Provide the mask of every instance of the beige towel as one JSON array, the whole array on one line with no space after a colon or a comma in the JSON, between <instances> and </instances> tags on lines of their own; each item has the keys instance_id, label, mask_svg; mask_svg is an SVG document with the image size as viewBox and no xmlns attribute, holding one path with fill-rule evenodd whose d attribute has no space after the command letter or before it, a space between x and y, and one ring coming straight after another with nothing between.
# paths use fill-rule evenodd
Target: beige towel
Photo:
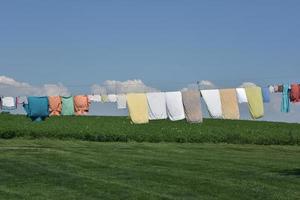
<instances>
[{"instance_id":1,"label":"beige towel","mask_svg":"<svg viewBox=\"0 0 300 200\"><path fill-rule=\"evenodd\" d=\"M201 106L200 96L200 92L196 90L192 90L194 91L183 91L182 94L183 103L186 117L187 121L191 123L199 123L203 121Z\"/></svg>"},{"instance_id":2,"label":"beige towel","mask_svg":"<svg viewBox=\"0 0 300 200\"><path fill-rule=\"evenodd\" d=\"M222 108L223 118L226 119L238 119L240 118L240 114L238 104L237 98L236 91L235 89L222 89L221 91L220 89L220 93Z\"/></svg>"}]
</instances>

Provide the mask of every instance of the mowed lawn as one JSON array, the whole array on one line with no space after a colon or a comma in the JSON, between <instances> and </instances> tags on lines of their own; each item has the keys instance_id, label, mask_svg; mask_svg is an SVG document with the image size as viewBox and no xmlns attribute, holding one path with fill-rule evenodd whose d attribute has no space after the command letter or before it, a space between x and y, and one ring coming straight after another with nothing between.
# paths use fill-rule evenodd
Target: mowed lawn
<instances>
[{"instance_id":1,"label":"mowed lawn","mask_svg":"<svg viewBox=\"0 0 300 200\"><path fill-rule=\"evenodd\" d=\"M39 139L34 140L13 139L9 140L0 140L0 199L64 199L172 199L226 199L230 200L239 199L300 199L300 146L275 146L227 144L153 143L138 143L134 142L122 143L106 143L79 141Z\"/></svg>"}]
</instances>

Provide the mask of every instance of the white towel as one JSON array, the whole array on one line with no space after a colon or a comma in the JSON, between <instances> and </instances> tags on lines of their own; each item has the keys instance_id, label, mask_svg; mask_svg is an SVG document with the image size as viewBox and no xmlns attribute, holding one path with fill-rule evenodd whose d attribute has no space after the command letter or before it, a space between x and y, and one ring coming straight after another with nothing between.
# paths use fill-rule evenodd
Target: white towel
<instances>
[{"instance_id":1,"label":"white towel","mask_svg":"<svg viewBox=\"0 0 300 200\"><path fill-rule=\"evenodd\" d=\"M1 97L2 108L5 109L15 109L16 107L16 99L13 97L3 97L2 99Z\"/></svg>"},{"instance_id":2,"label":"white towel","mask_svg":"<svg viewBox=\"0 0 300 200\"><path fill-rule=\"evenodd\" d=\"M124 94L120 94L118 95L117 96L117 108L120 109L126 109L127 107L127 102L126 95Z\"/></svg>"},{"instance_id":3,"label":"white towel","mask_svg":"<svg viewBox=\"0 0 300 200\"><path fill-rule=\"evenodd\" d=\"M236 90L239 104L240 103L248 103L248 101L246 93L245 88L236 88Z\"/></svg>"},{"instance_id":4,"label":"white towel","mask_svg":"<svg viewBox=\"0 0 300 200\"><path fill-rule=\"evenodd\" d=\"M182 96L181 92L177 91L178 92L166 92L165 94L167 109L167 113L170 120L173 121L181 120L185 119L184 106L183 108Z\"/></svg>"},{"instance_id":5,"label":"white towel","mask_svg":"<svg viewBox=\"0 0 300 200\"><path fill-rule=\"evenodd\" d=\"M26 96L21 96L17 97L17 104L28 104L28 100Z\"/></svg>"},{"instance_id":6,"label":"white towel","mask_svg":"<svg viewBox=\"0 0 300 200\"><path fill-rule=\"evenodd\" d=\"M148 104L149 118L150 120L165 119L168 117L167 114L166 102L165 93L159 92L155 92L151 93L146 93Z\"/></svg>"},{"instance_id":7,"label":"white towel","mask_svg":"<svg viewBox=\"0 0 300 200\"><path fill-rule=\"evenodd\" d=\"M97 103L101 102L101 95L88 95L88 97L89 101L93 102L97 102Z\"/></svg>"},{"instance_id":8,"label":"white towel","mask_svg":"<svg viewBox=\"0 0 300 200\"><path fill-rule=\"evenodd\" d=\"M117 102L117 95L113 94L109 94L108 97L108 102L114 103Z\"/></svg>"},{"instance_id":9,"label":"white towel","mask_svg":"<svg viewBox=\"0 0 300 200\"><path fill-rule=\"evenodd\" d=\"M209 113L212 118L222 118L222 106L221 101L220 94L219 90L215 89L213 90L201 90L201 93L204 100L207 106Z\"/></svg>"}]
</instances>

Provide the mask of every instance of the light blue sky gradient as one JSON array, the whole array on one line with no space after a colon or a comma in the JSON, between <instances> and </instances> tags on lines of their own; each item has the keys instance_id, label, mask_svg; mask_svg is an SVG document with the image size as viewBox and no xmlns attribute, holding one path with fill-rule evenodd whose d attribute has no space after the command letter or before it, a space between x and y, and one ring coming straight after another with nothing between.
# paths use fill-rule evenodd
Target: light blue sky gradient
<instances>
[{"instance_id":1,"label":"light blue sky gradient","mask_svg":"<svg viewBox=\"0 0 300 200\"><path fill-rule=\"evenodd\" d=\"M60 82L66 85L87 85L97 83L101 83L106 80L117 80L142 79L147 85L165 90L172 90L179 89L198 80L210 80L220 87L235 87L246 81L254 82L260 85L300 81L300 1L296 0L218 0L214 1L210 0L153 0L149 1L133 0L115 0L109 1L87 0L54 0L50 1L30 0L12 0L8 1L0 1L0 74L35 85ZM90 88L83 86L86 91Z\"/></svg>"}]
</instances>

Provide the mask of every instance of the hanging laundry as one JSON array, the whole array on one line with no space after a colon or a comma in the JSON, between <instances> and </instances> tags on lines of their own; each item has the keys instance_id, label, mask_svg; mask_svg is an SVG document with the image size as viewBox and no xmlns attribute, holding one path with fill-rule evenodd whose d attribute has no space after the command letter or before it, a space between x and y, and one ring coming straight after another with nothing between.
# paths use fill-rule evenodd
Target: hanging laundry
<instances>
[{"instance_id":1,"label":"hanging laundry","mask_svg":"<svg viewBox=\"0 0 300 200\"><path fill-rule=\"evenodd\" d=\"M167 109L167 113L170 120L173 121L181 120L185 119L184 106L183 108L182 96L181 92L177 91L175 92L166 92L165 94Z\"/></svg>"},{"instance_id":2,"label":"hanging laundry","mask_svg":"<svg viewBox=\"0 0 300 200\"><path fill-rule=\"evenodd\" d=\"M139 93L130 93L132 94L127 94L127 96L126 96L129 113L130 116L133 123L138 124L148 123L149 121L148 115L148 111L147 98L145 94Z\"/></svg>"},{"instance_id":3,"label":"hanging laundry","mask_svg":"<svg viewBox=\"0 0 300 200\"><path fill-rule=\"evenodd\" d=\"M269 92L271 93L275 93L275 87L272 85L270 85L269 88Z\"/></svg>"},{"instance_id":4,"label":"hanging laundry","mask_svg":"<svg viewBox=\"0 0 300 200\"><path fill-rule=\"evenodd\" d=\"M264 107L263 102L262 91L260 87L252 86L254 87L247 87L245 88L248 100L248 105L251 116L253 119L257 119L263 117L264 115Z\"/></svg>"},{"instance_id":5,"label":"hanging laundry","mask_svg":"<svg viewBox=\"0 0 300 200\"><path fill-rule=\"evenodd\" d=\"M90 103L88 97L84 95L76 95L78 96L74 96L74 106L75 114L78 115L83 115L87 114L88 111L89 113L89 109Z\"/></svg>"},{"instance_id":6,"label":"hanging laundry","mask_svg":"<svg viewBox=\"0 0 300 200\"><path fill-rule=\"evenodd\" d=\"M281 93L283 92L283 85L278 85L278 92Z\"/></svg>"},{"instance_id":7,"label":"hanging laundry","mask_svg":"<svg viewBox=\"0 0 300 200\"><path fill-rule=\"evenodd\" d=\"M62 110L62 106L61 97L59 96L49 96L48 98L49 104L50 117L51 116L60 116Z\"/></svg>"},{"instance_id":8,"label":"hanging laundry","mask_svg":"<svg viewBox=\"0 0 300 200\"><path fill-rule=\"evenodd\" d=\"M240 114L238 104L236 89L222 89L221 91L220 89L220 94L222 109L222 114L224 119L238 119L240 118Z\"/></svg>"},{"instance_id":9,"label":"hanging laundry","mask_svg":"<svg viewBox=\"0 0 300 200\"><path fill-rule=\"evenodd\" d=\"M202 112L201 107L200 92L197 90L191 90L187 91L183 91L182 93L182 97L184 108L186 118L188 122L193 123L201 123L203 120Z\"/></svg>"},{"instance_id":10,"label":"hanging laundry","mask_svg":"<svg viewBox=\"0 0 300 200\"><path fill-rule=\"evenodd\" d=\"M108 102L114 103L117 102L117 95L113 94L109 94L108 97Z\"/></svg>"},{"instance_id":11,"label":"hanging laundry","mask_svg":"<svg viewBox=\"0 0 300 200\"><path fill-rule=\"evenodd\" d=\"M148 103L149 117L150 120L156 120L163 119L167 119L167 111L166 104L165 93L159 92L152 92L146 94Z\"/></svg>"},{"instance_id":12,"label":"hanging laundry","mask_svg":"<svg viewBox=\"0 0 300 200\"><path fill-rule=\"evenodd\" d=\"M25 104L23 105L26 112L29 117L34 121L41 121L45 119L45 118L49 116L49 106L48 97L36 97L30 96L32 97L28 97L28 104Z\"/></svg>"},{"instance_id":13,"label":"hanging laundry","mask_svg":"<svg viewBox=\"0 0 300 200\"><path fill-rule=\"evenodd\" d=\"M211 90L201 90L201 93L204 100L207 106L209 113L212 118L222 118L222 108L220 94L219 90L215 89Z\"/></svg>"},{"instance_id":14,"label":"hanging laundry","mask_svg":"<svg viewBox=\"0 0 300 200\"><path fill-rule=\"evenodd\" d=\"M68 96L70 97L61 97L62 101L62 110L61 114L64 115L74 115L74 100L72 96Z\"/></svg>"},{"instance_id":15,"label":"hanging laundry","mask_svg":"<svg viewBox=\"0 0 300 200\"><path fill-rule=\"evenodd\" d=\"M124 94L120 94L118 95L117 96L117 108L120 109L126 109L127 107L126 103L127 105L126 95Z\"/></svg>"},{"instance_id":16,"label":"hanging laundry","mask_svg":"<svg viewBox=\"0 0 300 200\"><path fill-rule=\"evenodd\" d=\"M290 105L289 90L289 86L288 84L284 84L283 87L282 97L281 108L281 112L283 112L288 113L290 110Z\"/></svg>"},{"instance_id":17,"label":"hanging laundry","mask_svg":"<svg viewBox=\"0 0 300 200\"><path fill-rule=\"evenodd\" d=\"M265 103L269 103L270 101L270 91L268 87L263 87L262 90L263 102Z\"/></svg>"},{"instance_id":18,"label":"hanging laundry","mask_svg":"<svg viewBox=\"0 0 300 200\"><path fill-rule=\"evenodd\" d=\"M294 103L300 102L300 85L298 84L292 84L291 87L290 97L290 101Z\"/></svg>"},{"instance_id":19,"label":"hanging laundry","mask_svg":"<svg viewBox=\"0 0 300 200\"><path fill-rule=\"evenodd\" d=\"M17 104L28 104L28 100L26 96L21 96L17 97Z\"/></svg>"},{"instance_id":20,"label":"hanging laundry","mask_svg":"<svg viewBox=\"0 0 300 200\"><path fill-rule=\"evenodd\" d=\"M236 88L236 90L238 101L240 104L243 103L248 103L248 101L246 93L245 88Z\"/></svg>"},{"instance_id":21,"label":"hanging laundry","mask_svg":"<svg viewBox=\"0 0 300 200\"><path fill-rule=\"evenodd\" d=\"M102 95L101 96L101 100L103 103L108 102L108 95L104 94Z\"/></svg>"},{"instance_id":22,"label":"hanging laundry","mask_svg":"<svg viewBox=\"0 0 300 200\"><path fill-rule=\"evenodd\" d=\"M272 86L274 87L274 93L278 93L279 91L279 86L277 85Z\"/></svg>"},{"instance_id":23,"label":"hanging laundry","mask_svg":"<svg viewBox=\"0 0 300 200\"><path fill-rule=\"evenodd\" d=\"M17 102L15 97L2 97L1 100L1 104L0 106L2 110L8 110L6 111L13 110L17 109Z\"/></svg>"},{"instance_id":24,"label":"hanging laundry","mask_svg":"<svg viewBox=\"0 0 300 200\"><path fill-rule=\"evenodd\" d=\"M88 98L90 102L94 102L97 103L101 102L101 95L88 95Z\"/></svg>"}]
</instances>

